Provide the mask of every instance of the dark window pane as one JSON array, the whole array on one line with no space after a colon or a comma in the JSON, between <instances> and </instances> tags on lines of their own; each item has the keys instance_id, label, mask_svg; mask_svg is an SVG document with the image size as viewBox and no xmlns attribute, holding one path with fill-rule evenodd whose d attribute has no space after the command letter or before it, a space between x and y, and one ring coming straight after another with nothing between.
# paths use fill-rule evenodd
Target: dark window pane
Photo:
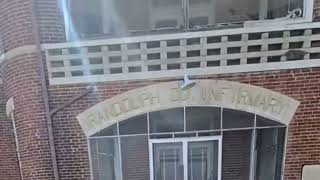
<instances>
[{"instance_id":1,"label":"dark window pane","mask_svg":"<svg viewBox=\"0 0 320 180\"><path fill-rule=\"evenodd\" d=\"M198 136L200 137L201 136L220 136L221 135L221 131L214 131L210 132L198 132Z\"/></svg>"},{"instance_id":2,"label":"dark window pane","mask_svg":"<svg viewBox=\"0 0 320 180\"><path fill-rule=\"evenodd\" d=\"M178 133L174 134L175 139L176 138L185 137L196 137L196 133L194 132L190 133Z\"/></svg>"},{"instance_id":3,"label":"dark window pane","mask_svg":"<svg viewBox=\"0 0 320 180\"><path fill-rule=\"evenodd\" d=\"M102 16L101 1L97 0L89 0L91 1L83 0L79 0L75 1L70 1L70 13L72 24L74 27L74 31L76 32L71 32L73 36L75 34L80 36L81 37L87 37L88 35L101 34L102 32Z\"/></svg>"},{"instance_id":4,"label":"dark window pane","mask_svg":"<svg viewBox=\"0 0 320 180\"><path fill-rule=\"evenodd\" d=\"M117 124L113 125L102 130L94 135L92 136L113 136L117 135Z\"/></svg>"},{"instance_id":5,"label":"dark window pane","mask_svg":"<svg viewBox=\"0 0 320 180\"><path fill-rule=\"evenodd\" d=\"M250 165L251 143L252 131L250 130L246 130L244 131L227 131L223 133L223 149L222 154L223 152L222 173L222 179L225 180L247 180L249 179Z\"/></svg>"},{"instance_id":6,"label":"dark window pane","mask_svg":"<svg viewBox=\"0 0 320 180\"><path fill-rule=\"evenodd\" d=\"M93 179L95 180L99 180L99 173L98 158L97 147L96 143L97 139L93 138L91 138L87 141L89 141L91 157L92 165L91 164L92 168L93 172L92 171Z\"/></svg>"},{"instance_id":7,"label":"dark window pane","mask_svg":"<svg viewBox=\"0 0 320 180\"><path fill-rule=\"evenodd\" d=\"M257 0L240 0L242 1L236 0L227 0L229 1L223 0L216 0L215 3L214 8L215 6L215 11L210 11L214 13L215 23L230 23L243 22L249 20L255 20L259 19L259 1Z\"/></svg>"},{"instance_id":8,"label":"dark window pane","mask_svg":"<svg viewBox=\"0 0 320 180\"><path fill-rule=\"evenodd\" d=\"M221 108L211 107L187 107L186 110L186 127L188 131L207 130L220 129L221 115Z\"/></svg>"},{"instance_id":9,"label":"dark window pane","mask_svg":"<svg viewBox=\"0 0 320 180\"><path fill-rule=\"evenodd\" d=\"M253 127L254 123L254 114L249 113L247 112L224 108L223 111L223 128L225 129L236 128L240 128Z\"/></svg>"},{"instance_id":10,"label":"dark window pane","mask_svg":"<svg viewBox=\"0 0 320 180\"><path fill-rule=\"evenodd\" d=\"M219 149L219 145L218 141L202 141L200 142L189 142L188 145L188 180L218 180L218 175Z\"/></svg>"},{"instance_id":11,"label":"dark window pane","mask_svg":"<svg viewBox=\"0 0 320 180\"><path fill-rule=\"evenodd\" d=\"M267 118L257 115L256 120L256 126L259 127L263 127L278 126L285 126L285 125L276 121L271 120Z\"/></svg>"},{"instance_id":12,"label":"dark window pane","mask_svg":"<svg viewBox=\"0 0 320 180\"><path fill-rule=\"evenodd\" d=\"M184 112L183 108L176 108L174 109L162 110L160 111L152 112L149 114L150 124L150 131L151 133L170 132L180 132L184 130Z\"/></svg>"},{"instance_id":13,"label":"dark window pane","mask_svg":"<svg viewBox=\"0 0 320 180\"><path fill-rule=\"evenodd\" d=\"M149 179L149 163L148 136L137 136L133 137L121 137L121 148L122 162L122 166L123 180L145 180Z\"/></svg>"},{"instance_id":14,"label":"dark window pane","mask_svg":"<svg viewBox=\"0 0 320 180\"><path fill-rule=\"evenodd\" d=\"M137 134L146 134L147 132L148 127L147 126L147 115L145 114L131 118L128 119L124 121L119 123L119 131L120 135Z\"/></svg>"},{"instance_id":15,"label":"dark window pane","mask_svg":"<svg viewBox=\"0 0 320 180\"><path fill-rule=\"evenodd\" d=\"M150 139L166 139L171 138L174 136L171 134L152 134L154 135L150 135Z\"/></svg>"},{"instance_id":16,"label":"dark window pane","mask_svg":"<svg viewBox=\"0 0 320 180\"><path fill-rule=\"evenodd\" d=\"M284 17L288 15L288 11L293 11L299 9L301 9L301 12L297 11L295 11L295 15L291 17L293 17L297 16L298 17L303 15L303 7L304 1L302 0L289 0L291 1L285 0L268 0L267 6L268 8L268 12L267 10L266 17L269 19L273 19L281 17Z\"/></svg>"},{"instance_id":17,"label":"dark window pane","mask_svg":"<svg viewBox=\"0 0 320 180\"><path fill-rule=\"evenodd\" d=\"M284 128L275 128L273 129L263 129L257 131L257 135L255 153L257 154L256 161L256 170L254 179L259 180L281 180L281 174L283 155L285 137L285 133L286 129Z\"/></svg>"},{"instance_id":18,"label":"dark window pane","mask_svg":"<svg viewBox=\"0 0 320 180\"><path fill-rule=\"evenodd\" d=\"M107 33L122 33L127 31L131 31L148 30L148 24L149 20L147 15L148 11L148 0L104 0L103 3L105 17L104 22L106 24L104 28ZM139 9L139 11L136 10Z\"/></svg>"},{"instance_id":19,"label":"dark window pane","mask_svg":"<svg viewBox=\"0 0 320 180\"><path fill-rule=\"evenodd\" d=\"M171 28L176 28L182 25L183 24L182 1L180 0L151 0L151 3L149 3L150 8L148 14L145 16L149 17L150 26L152 29ZM132 10L136 11L136 8ZM137 8L140 9L142 8Z\"/></svg>"},{"instance_id":20,"label":"dark window pane","mask_svg":"<svg viewBox=\"0 0 320 180\"><path fill-rule=\"evenodd\" d=\"M100 139L95 139L89 140L96 143L90 143L91 147L92 162L93 164L94 179L99 180L120 180L120 170L119 172L120 166L120 159L118 139L116 138L98 138Z\"/></svg>"},{"instance_id":21,"label":"dark window pane","mask_svg":"<svg viewBox=\"0 0 320 180\"><path fill-rule=\"evenodd\" d=\"M165 143L153 144L153 164L154 180L183 180L184 169L183 166L183 149L181 141L176 143Z\"/></svg>"}]
</instances>

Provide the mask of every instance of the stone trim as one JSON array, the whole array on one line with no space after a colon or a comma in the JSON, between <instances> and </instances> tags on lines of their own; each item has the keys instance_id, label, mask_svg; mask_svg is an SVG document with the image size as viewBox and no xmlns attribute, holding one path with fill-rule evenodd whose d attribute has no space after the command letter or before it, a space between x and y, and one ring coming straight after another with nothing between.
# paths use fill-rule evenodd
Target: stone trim
<instances>
[{"instance_id":1,"label":"stone trim","mask_svg":"<svg viewBox=\"0 0 320 180\"><path fill-rule=\"evenodd\" d=\"M314 180L319 178L320 174L320 165L306 165L303 167L302 174L302 180Z\"/></svg>"},{"instance_id":2,"label":"stone trim","mask_svg":"<svg viewBox=\"0 0 320 180\"><path fill-rule=\"evenodd\" d=\"M9 52L4 53L1 55L0 56L0 64L5 60L9 60L18 56L31 53L35 53L39 50L37 50L37 46L35 45L26 45L24 46L23 46L16 48L13 49L8 51Z\"/></svg>"},{"instance_id":3,"label":"stone trim","mask_svg":"<svg viewBox=\"0 0 320 180\"><path fill-rule=\"evenodd\" d=\"M251 64L235 66L214 67L206 68L202 68L188 69L187 71L190 76L196 77L210 75L227 74L240 73L244 73L261 72L268 71L287 70L309 68L320 67L320 59L307 60L309 61L303 60L295 61L279 62L271 63ZM181 69L179 70L161 71L133 73L129 74L131 75L126 74L100 75L85 76L62 78L57 78L49 79L50 85L61 85L74 84L87 83L108 82L117 81L140 80L145 80L147 76L149 80L154 80L164 78L181 78L184 76L185 70Z\"/></svg>"},{"instance_id":4,"label":"stone trim","mask_svg":"<svg viewBox=\"0 0 320 180\"><path fill-rule=\"evenodd\" d=\"M103 39L88 41L71 42L48 45L42 45L42 49L46 54L48 74L50 84L85 82L130 80L150 78L159 78L174 77L185 69L192 72L197 72L192 75L210 74L213 72L219 72L219 74L243 72L262 71L267 67L277 70L279 68L295 66L291 61L298 63L303 60L305 64L312 64L311 61L320 58L320 36L319 23L304 23L297 25L297 24L285 27L279 26L271 26L267 28L243 28L212 31L191 32L172 34L151 35L138 37Z\"/></svg>"},{"instance_id":5,"label":"stone trim","mask_svg":"<svg viewBox=\"0 0 320 180\"><path fill-rule=\"evenodd\" d=\"M116 96L99 103L78 115L77 118L84 132L88 137L111 125L134 116L148 112L171 108L186 106L208 106L223 107L245 111L257 114L274 120L286 125L288 125L293 117L299 105L299 102L289 97L273 91L259 87L230 81L210 80L198 80L196 84L193 88L183 91L180 87L183 82L177 81L156 84L132 90Z\"/></svg>"}]
</instances>

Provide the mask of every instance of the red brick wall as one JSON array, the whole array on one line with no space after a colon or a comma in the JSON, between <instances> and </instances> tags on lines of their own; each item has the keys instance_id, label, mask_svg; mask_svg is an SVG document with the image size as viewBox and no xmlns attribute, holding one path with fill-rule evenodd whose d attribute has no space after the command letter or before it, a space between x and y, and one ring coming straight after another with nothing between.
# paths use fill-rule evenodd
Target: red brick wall
<instances>
[{"instance_id":1,"label":"red brick wall","mask_svg":"<svg viewBox=\"0 0 320 180\"><path fill-rule=\"evenodd\" d=\"M210 78L228 80L242 82L240 83L250 84L276 91L292 97L300 101L301 104L293 120L290 125L288 142L285 177L286 180L300 180L301 171L304 164L320 164L320 155L319 151L320 147L320 79L320 68L309 69L278 71L258 73L245 73L230 75L225 75L213 76ZM128 90L155 83L157 83L152 81L135 81L130 82L96 83L98 91L83 98L56 114L53 120L56 146L61 179L89 179L89 169L87 147L85 136L80 127L76 119L76 115L99 102L111 97L122 93ZM50 99L52 108L56 107L81 92L88 84L78 85L50 86Z\"/></svg>"},{"instance_id":2,"label":"red brick wall","mask_svg":"<svg viewBox=\"0 0 320 180\"><path fill-rule=\"evenodd\" d=\"M39 28L41 43L51 43L64 42L65 40L65 33L63 15L60 5L62 1L54 0L37 0L35 1L36 13L37 21Z\"/></svg>"},{"instance_id":3,"label":"red brick wall","mask_svg":"<svg viewBox=\"0 0 320 180\"><path fill-rule=\"evenodd\" d=\"M223 133L223 152L222 179L225 180L249 180L250 166L251 139L252 135L252 131L228 131Z\"/></svg>"},{"instance_id":4,"label":"red brick wall","mask_svg":"<svg viewBox=\"0 0 320 180\"><path fill-rule=\"evenodd\" d=\"M49 147L48 135L46 119L45 120L44 111L43 98L40 83L38 57L32 54L17 57L3 62L1 69L3 81L4 91L6 98L7 99L13 96L15 105L15 110L14 112L18 139L21 158L22 170L24 180L43 179L49 180L54 178L53 177L51 157Z\"/></svg>"},{"instance_id":5,"label":"red brick wall","mask_svg":"<svg viewBox=\"0 0 320 180\"><path fill-rule=\"evenodd\" d=\"M4 95L4 92L2 87L0 87L0 180L20 180L19 164L17 156L16 149L14 134L13 128L11 120L7 118L6 113L5 105L6 103Z\"/></svg>"},{"instance_id":6,"label":"red brick wall","mask_svg":"<svg viewBox=\"0 0 320 180\"><path fill-rule=\"evenodd\" d=\"M34 37L32 33L32 7L31 0L2 0L0 3L0 32L3 46L5 51L25 45L35 44Z\"/></svg>"},{"instance_id":7,"label":"red brick wall","mask_svg":"<svg viewBox=\"0 0 320 180\"><path fill-rule=\"evenodd\" d=\"M123 180L148 180L150 175L149 172L149 164L148 137L146 136L139 136L137 137L122 137L121 140L122 162Z\"/></svg>"}]
</instances>

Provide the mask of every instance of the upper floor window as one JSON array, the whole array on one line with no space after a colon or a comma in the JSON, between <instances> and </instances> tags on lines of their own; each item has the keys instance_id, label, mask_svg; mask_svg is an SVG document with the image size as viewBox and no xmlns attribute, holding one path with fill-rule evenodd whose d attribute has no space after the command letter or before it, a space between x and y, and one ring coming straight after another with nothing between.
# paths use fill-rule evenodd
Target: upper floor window
<instances>
[{"instance_id":1,"label":"upper floor window","mask_svg":"<svg viewBox=\"0 0 320 180\"><path fill-rule=\"evenodd\" d=\"M307 10L310 5L311 0L89 0L66 0L65 17L69 35L69 39L80 38L88 38L100 35L122 36L135 34L141 32L150 32L162 30L177 30L188 30L196 28L215 27L215 26L233 24L241 24L246 21L264 20L271 19L301 18L306 17Z\"/></svg>"}]
</instances>

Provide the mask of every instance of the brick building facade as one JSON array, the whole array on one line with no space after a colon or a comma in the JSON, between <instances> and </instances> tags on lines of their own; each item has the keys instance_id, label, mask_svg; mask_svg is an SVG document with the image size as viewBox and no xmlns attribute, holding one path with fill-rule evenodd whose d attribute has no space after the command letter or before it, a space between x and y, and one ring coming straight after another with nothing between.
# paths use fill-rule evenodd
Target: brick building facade
<instances>
[{"instance_id":1,"label":"brick building facade","mask_svg":"<svg viewBox=\"0 0 320 180\"><path fill-rule=\"evenodd\" d=\"M91 77L84 72L83 76L72 78L54 76L54 66L50 66L54 52L62 51L61 55L65 55L65 49L69 49L69 55L73 56L71 51L85 44L90 48L81 53L95 52L97 47L101 47L100 52L107 46L119 45L121 50L127 41L121 40L122 44L114 39L110 40L106 37L80 42L67 43L65 19L63 13L62 2L53 0L2 0L0 4L0 34L2 50L0 74L2 80L0 88L0 140L0 179L7 180L56 179L65 180L87 180L94 176L92 160L89 154L89 142L77 119L78 115L102 101L134 89L165 82L180 81L184 71L175 73L158 71L154 74L137 75L131 79L130 75L108 77L104 75ZM240 41L250 41L250 37L259 34L261 40L266 32L271 37L271 32L284 32L281 38L285 39L279 47L268 44L269 50L265 52L272 54L278 50L282 52L298 49L308 52L294 61L275 55L268 56L271 65L253 66L241 63L234 69L217 67L217 72L205 69L202 64L198 66L199 71L191 71L190 75L197 80L226 80L264 88L292 98L300 102L299 106L288 127L287 141L283 176L285 180L301 180L302 170L305 165L320 165L320 71L319 64L315 63L320 56L317 50L319 43L320 26L317 22L320 11L320 0L314 0L313 21L296 25L280 27L273 30L268 27L257 32L249 30L248 34L240 29L238 33L219 35L221 30L209 30L214 33L219 31L217 37L228 37L231 43L232 36L240 34ZM12 97L14 101L13 116L7 116L6 103ZM233 175L226 167L222 168L231 178L248 179L245 175L237 174ZM128 174L123 179L144 179L150 175L142 173L140 177L135 177ZM130 152L139 151L139 147L147 145L142 142L137 141L138 147L128 143L133 148ZM234 156L234 162L247 161L236 152ZM250 52L230 48L230 54L244 53ZM140 43L141 48L148 49L148 43ZM197 41L197 35L190 33L191 39ZM237 140L231 141L237 147L241 146ZM147 168L143 164L136 165L142 169ZM147 41L145 37L137 36L142 41ZM88 91L88 86L94 86L93 91ZM160 36L159 47L164 45ZM249 135L240 133L237 137ZM200 36L199 44L204 40ZM185 57L192 58L192 53ZM199 55L204 52L199 49ZM142 159L146 156L140 154ZM131 168L128 164L127 171ZM211 41L207 38L207 44ZM151 66L141 68L153 68ZM239 166L233 165L235 169ZM222 147L227 150L227 146ZM303 44L300 48L299 43ZM226 175L222 176L227 179Z\"/></svg>"}]
</instances>

